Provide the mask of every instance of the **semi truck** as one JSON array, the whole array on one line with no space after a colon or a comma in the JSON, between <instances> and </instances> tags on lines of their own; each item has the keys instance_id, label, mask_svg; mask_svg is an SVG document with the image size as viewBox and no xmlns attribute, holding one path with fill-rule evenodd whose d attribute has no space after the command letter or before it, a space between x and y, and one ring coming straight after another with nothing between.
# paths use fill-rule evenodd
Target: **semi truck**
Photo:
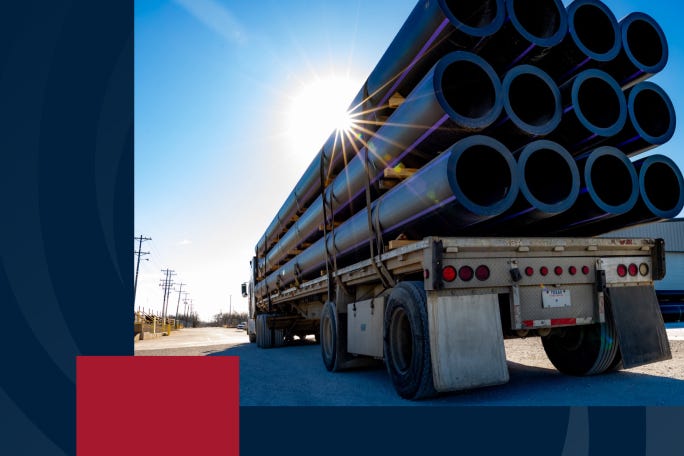
<instances>
[{"instance_id":1,"label":"semi truck","mask_svg":"<svg viewBox=\"0 0 684 456\"><path fill-rule=\"evenodd\" d=\"M242 284L243 295L249 298L248 338L260 348L280 347L312 335L320 345L323 364L331 373L382 361L399 396L418 400L438 394L506 383L509 378L503 339L539 336L550 363L568 375L592 375L672 358L653 284L665 276L664 240L599 236L616 229L676 216L684 206L684 180L677 166L665 155L634 156L665 143L674 131L674 111L664 90L645 79L663 68L667 45L656 21L642 13L633 13L618 23L608 8L598 0L576 0L566 8L557 0L533 2L493 0L472 2L420 1L349 107L352 129L333 131L255 246L249 282ZM638 44L647 38L652 45L646 50Z\"/></svg>"}]
</instances>

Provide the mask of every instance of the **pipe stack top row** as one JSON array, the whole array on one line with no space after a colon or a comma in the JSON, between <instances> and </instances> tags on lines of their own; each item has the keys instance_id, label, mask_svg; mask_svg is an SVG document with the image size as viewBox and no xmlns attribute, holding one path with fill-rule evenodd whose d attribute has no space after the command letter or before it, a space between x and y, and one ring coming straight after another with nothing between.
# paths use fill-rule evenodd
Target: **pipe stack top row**
<instances>
[{"instance_id":1,"label":"pipe stack top row","mask_svg":"<svg viewBox=\"0 0 684 456\"><path fill-rule=\"evenodd\" d=\"M684 181L678 167L665 155L635 156L667 142L675 131L675 111L665 90L647 79L665 68L668 58L667 39L655 19L636 11L618 21L610 9L599 0L576 0L565 8L560 0L420 0L349 106L354 124L349 131L334 131L310 164L256 245L256 277L266 291L277 289L304 277L317 275L326 256L354 259L367 258L370 237L390 239L399 235L413 239L433 235L456 236L592 236L628 226L677 216L684 206ZM386 181L405 171L409 177L386 192Z\"/></svg>"}]
</instances>

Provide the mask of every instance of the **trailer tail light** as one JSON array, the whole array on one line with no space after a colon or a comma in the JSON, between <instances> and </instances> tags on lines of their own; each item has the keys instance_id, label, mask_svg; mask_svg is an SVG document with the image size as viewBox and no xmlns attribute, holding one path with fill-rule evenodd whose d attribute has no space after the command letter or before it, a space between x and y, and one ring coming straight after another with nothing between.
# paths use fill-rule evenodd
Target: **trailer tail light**
<instances>
[{"instance_id":1,"label":"trailer tail light","mask_svg":"<svg viewBox=\"0 0 684 456\"><path fill-rule=\"evenodd\" d=\"M481 265L476 268L475 273L476 278L480 281L484 281L487 280L490 276L490 269L485 265Z\"/></svg>"},{"instance_id":2,"label":"trailer tail light","mask_svg":"<svg viewBox=\"0 0 684 456\"><path fill-rule=\"evenodd\" d=\"M525 268L525 274L529 277L531 277L534 273L534 269L531 267L529 266Z\"/></svg>"},{"instance_id":3,"label":"trailer tail light","mask_svg":"<svg viewBox=\"0 0 684 456\"><path fill-rule=\"evenodd\" d=\"M465 282L472 280L474 273L473 269L469 266L464 266L460 268L459 273L459 278Z\"/></svg>"},{"instance_id":4,"label":"trailer tail light","mask_svg":"<svg viewBox=\"0 0 684 456\"><path fill-rule=\"evenodd\" d=\"M617 267L617 275L620 277L626 277L627 273L627 267L623 264L619 264Z\"/></svg>"},{"instance_id":5,"label":"trailer tail light","mask_svg":"<svg viewBox=\"0 0 684 456\"><path fill-rule=\"evenodd\" d=\"M540 269L540 273L543 277L544 276L548 275L549 270L548 269L546 266L542 266Z\"/></svg>"},{"instance_id":6,"label":"trailer tail light","mask_svg":"<svg viewBox=\"0 0 684 456\"><path fill-rule=\"evenodd\" d=\"M638 273L638 268L635 263L631 263L628 267L628 272L630 276L635 277Z\"/></svg>"},{"instance_id":7,"label":"trailer tail light","mask_svg":"<svg viewBox=\"0 0 684 456\"><path fill-rule=\"evenodd\" d=\"M554 273L558 276L562 275L563 271L563 268L560 266L556 266L554 269Z\"/></svg>"},{"instance_id":8,"label":"trailer tail light","mask_svg":"<svg viewBox=\"0 0 684 456\"><path fill-rule=\"evenodd\" d=\"M570 266L568 269L569 274L575 276L577 272L577 268L574 266Z\"/></svg>"},{"instance_id":9,"label":"trailer tail light","mask_svg":"<svg viewBox=\"0 0 684 456\"><path fill-rule=\"evenodd\" d=\"M649 274L650 270L650 269L647 263L641 263L639 267L639 272L642 276L646 276Z\"/></svg>"},{"instance_id":10,"label":"trailer tail light","mask_svg":"<svg viewBox=\"0 0 684 456\"><path fill-rule=\"evenodd\" d=\"M454 267L449 265L450 266L445 266L442 270L442 277L444 281L448 282L452 282L456 279L457 275L457 271Z\"/></svg>"},{"instance_id":11,"label":"trailer tail light","mask_svg":"<svg viewBox=\"0 0 684 456\"><path fill-rule=\"evenodd\" d=\"M590 271L590 269L589 267L585 265L586 266L582 266L582 273L585 275L589 275Z\"/></svg>"}]
</instances>

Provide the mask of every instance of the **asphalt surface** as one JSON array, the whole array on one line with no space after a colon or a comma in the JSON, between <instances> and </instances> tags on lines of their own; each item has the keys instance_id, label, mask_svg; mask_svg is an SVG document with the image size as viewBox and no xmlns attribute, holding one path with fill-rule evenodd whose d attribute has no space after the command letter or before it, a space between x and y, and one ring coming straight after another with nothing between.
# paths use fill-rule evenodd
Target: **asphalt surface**
<instances>
[{"instance_id":1,"label":"asphalt surface","mask_svg":"<svg viewBox=\"0 0 684 456\"><path fill-rule=\"evenodd\" d=\"M259 349L249 342L245 331L232 328L208 328L186 329L174 332L169 336L135 342L135 355L143 356L238 356L240 360L240 406L312 406L367 406L512 405L521 406L544 405L571 406L575 405L604 406L626 405L639 406L684 405L684 327L669 327L668 334L673 351L673 360L662 362L665 367L658 370L656 375L631 370L590 377L570 377L516 354L517 340L507 345L508 364L510 379L507 384L464 392L444 394L434 399L415 402L404 400L397 396L381 361L372 367L335 373L326 372L320 357L320 346L310 339L283 348ZM524 350L531 350L529 340ZM676 375L667 375L668 369ZM648 366L662 365L656 362Z\"/></svg>"}]
</instances>

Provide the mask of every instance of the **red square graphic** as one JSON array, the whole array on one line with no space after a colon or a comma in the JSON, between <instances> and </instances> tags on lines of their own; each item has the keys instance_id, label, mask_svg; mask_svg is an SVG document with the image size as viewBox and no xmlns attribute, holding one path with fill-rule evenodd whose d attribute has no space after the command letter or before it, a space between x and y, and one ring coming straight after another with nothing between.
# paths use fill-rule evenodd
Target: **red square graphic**
<instances>
[{"instance_id":1,"label":"red square graphic","mask_svg":"<svg viewBox=\"0 0 684 456\"><path fill-rule=\"evenodd\" d=\"M204 455L239 455L239 359L234 357L81 356L77 360L77 419L77 456L139 455L160 454L167 456L199 454Z\"/></svg>"}]
</instances>

